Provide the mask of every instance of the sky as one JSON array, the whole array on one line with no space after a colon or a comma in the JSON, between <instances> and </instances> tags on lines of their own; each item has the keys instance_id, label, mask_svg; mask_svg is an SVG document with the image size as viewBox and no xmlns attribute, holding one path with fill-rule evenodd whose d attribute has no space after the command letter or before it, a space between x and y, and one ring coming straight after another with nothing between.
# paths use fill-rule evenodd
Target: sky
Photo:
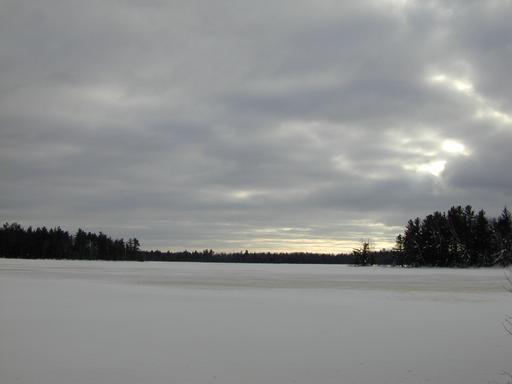
<instances>
[{"instance_id":1,"label":"sky","mask_svg":"<svg viewBox=\"0 0 512 384\"><path fill-rule=\"evenodd\" d=\"M0 0L0 220L35 226L58 226L73 232L79 227L91 231L102 231L114 237L138 237L144 249L178 250L211 248L218 251L259 250L334 252L349 251L367 238L378 248L391 247L408 219L467 203L496 217L505 205L512 206L512 1L506 0L346 0L175 1L95 0Z\"/></svg>"}]
</instances>

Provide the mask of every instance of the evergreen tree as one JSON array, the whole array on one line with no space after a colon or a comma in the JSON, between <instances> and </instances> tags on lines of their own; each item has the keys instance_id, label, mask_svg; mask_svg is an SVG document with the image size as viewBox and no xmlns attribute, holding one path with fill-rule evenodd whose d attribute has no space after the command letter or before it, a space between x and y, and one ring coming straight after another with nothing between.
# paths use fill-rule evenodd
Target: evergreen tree
<instances>
[{"instance_id":1,"label":"evergreen tree","mask_svg":"<svg viewBox=\"0 0 512 384\"><path fill-rule=\"evenodd\" d=\"M473 251L471 264L479 266L489 266L493 264L490 256L493 245L492 244L492 239L493 233L488 220L485 215L485 210L480 210L476 216L473 234Z\"/></svg>"},{"instance_id":2,"label":"evergreen tree","mask_svg":"<svg viewBox=\"0 0 512 384\"><path fill-rule=\"evenodd\" d=\"M509 265L512 260L512 217L510 213L506 207L505 207L500 215L496 221L494 226L496 239L497 251L495 254L495 263L499 263L502 265Z\"/></svg>"},{"instance_id":3,"label":"evergreen tree","mask_svg":"<svg viewBox=\"0 0 512 384\"><path fill-rule=\"evenodd\" d=\"M403 239L405 256L405 264L410 265L423 265L423 258L422 251L423 247L422 240L423 240L420 235L421 233L421 223L419 217L413 220L409 220L406 226Z\"/></svg>"}]
</instances>

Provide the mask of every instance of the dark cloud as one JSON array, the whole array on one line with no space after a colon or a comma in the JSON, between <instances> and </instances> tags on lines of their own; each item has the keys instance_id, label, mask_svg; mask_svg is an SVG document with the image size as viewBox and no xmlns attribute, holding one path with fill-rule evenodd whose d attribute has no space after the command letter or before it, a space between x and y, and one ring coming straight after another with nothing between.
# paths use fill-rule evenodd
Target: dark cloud
<instances>
[{"instance_id":1,"label":"dark cloud","mask_svg":"<svg viewBox=\"0 0 512 384\"><path fill-rule=\"evenodd\" d=\"M138 236L147 248L300 249L332 251L351 248L359 239L371 237L378 246L389 246L407 218L467 202L495 214L511 197L512 87L508 66L512 60L511 27L512 5L505 1L451 1L373 0L346 2L316 1L209 2L205 1L42 1L8 0L0 4L0 218L30 225L61 225L73 231L79 226L127 237Z\"/></svg>"}]
</instances>

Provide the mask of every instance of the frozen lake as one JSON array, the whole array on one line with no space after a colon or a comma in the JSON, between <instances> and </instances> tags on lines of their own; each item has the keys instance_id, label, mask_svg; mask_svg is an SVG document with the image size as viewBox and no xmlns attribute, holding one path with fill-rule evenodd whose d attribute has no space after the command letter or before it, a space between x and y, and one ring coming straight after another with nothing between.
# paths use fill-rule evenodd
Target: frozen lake
<instances>
[{"instance_id":1,"label":"frozen lake","mask_svg":"<svg viewBox=\"0 0 512 384\"><path fill-rule=\"evenodd\" d=\"M512 337L501 326L505 316L512 313L512 294L506 291L507 283L503 269L453 270L307 265L94 262L11 260L0 258L0 383L59 384L221 383L226 384L296 383L305 384L398 384L402 383L485 384L490 381L505 382L500 372L512 370Z\"/></svg>"}]
</instances>

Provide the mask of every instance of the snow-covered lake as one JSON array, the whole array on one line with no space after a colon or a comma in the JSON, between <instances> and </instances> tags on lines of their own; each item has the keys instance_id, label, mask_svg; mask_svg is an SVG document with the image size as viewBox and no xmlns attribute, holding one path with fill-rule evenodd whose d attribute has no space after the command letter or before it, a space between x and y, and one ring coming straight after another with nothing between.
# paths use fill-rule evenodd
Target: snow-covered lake
<instances>
[{"instance_id":1,"label":"snow-covered lake","mask_svg":"<svg viewBox=\"0 0 512 384\"><path fill-rule=\"evenodd\" d=\"M506 272L501 269L472 269L462 270L371 268L329 265L211 264L192 263L41 261L0 259L0 383L53 384L119 384L162 383L193 384L212 383L233 384L290 383L313 384L398 384L402 383L485 384L491 381L506 382L499 373L512 370L512 337L501 326L505 317L512 312L512 293L507 292Z\"/></svg>"}]
</instances>

